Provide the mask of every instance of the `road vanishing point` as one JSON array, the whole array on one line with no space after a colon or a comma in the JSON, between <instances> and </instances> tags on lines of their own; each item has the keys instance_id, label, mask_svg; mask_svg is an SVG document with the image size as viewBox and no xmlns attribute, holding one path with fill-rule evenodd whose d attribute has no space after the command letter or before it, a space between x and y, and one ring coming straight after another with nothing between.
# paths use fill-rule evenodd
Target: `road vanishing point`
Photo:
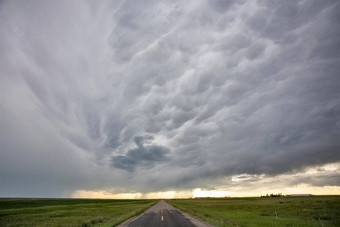
<instances>
[{"instance_id":1,"label":"road vanishing point","mask_svg":"<svg viewBox=\"0 0 340 227\"><path fill-rule=\"evenodd\" d=\"M132 218L117 226L122 227L159 227L157 226L166 227L191 227L195 226L202 227L210 227L213 225L210 225L197 218L190 215L175 208L163 200L162 200L138 216Z\"/></svg>"}]
</instances>

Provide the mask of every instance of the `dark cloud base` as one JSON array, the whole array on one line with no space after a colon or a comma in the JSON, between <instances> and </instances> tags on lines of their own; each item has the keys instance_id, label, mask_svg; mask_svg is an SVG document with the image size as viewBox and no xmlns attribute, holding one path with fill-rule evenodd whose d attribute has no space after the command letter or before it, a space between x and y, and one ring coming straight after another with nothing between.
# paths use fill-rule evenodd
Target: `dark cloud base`
<instances>
[{"instance_id":1,"label":"dark cloud base","mask_svg":"<svg viewBox=\"0 0 340 227\"><path fill-rule=\"evenodd\" d=\"M111 158L112 166L118 168L126 170L131 172L134 171L136 167L141 167L150 169L159 163L165 162L170 160L166 157L170 151L167 147L152 145L145 146L144 144L145 140L152 140L154 137L143 137L139 136L134 138L134 141L138 147L127 151L126 155L114 156Z\"/></svg>"}]
</instances>

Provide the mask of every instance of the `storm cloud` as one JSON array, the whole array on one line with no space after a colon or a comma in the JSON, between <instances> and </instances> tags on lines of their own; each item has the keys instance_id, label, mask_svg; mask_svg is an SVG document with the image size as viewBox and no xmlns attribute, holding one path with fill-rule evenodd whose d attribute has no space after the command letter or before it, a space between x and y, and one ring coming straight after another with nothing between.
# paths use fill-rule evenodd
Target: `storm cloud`
<instances>
[{"instance_id":1,"label":"storm cloud","mask_svg":"<svg viewBox=\"0 0 340 227\"><path fill-rule=\"evenodd\" d=\"M166 156L170 151L166 147L150 145L145 146L144 144L145 140L152 140L154 137L143 137L139 136L134 138L134 141L138 147L127 151L126 155L113 156L111 160L114 167L124 169L128 171L134 171L136 166L137 167L151 168L159 162L163 162L169 160Z\"/></svg>"},{"instance_id":2,"label":"storm cloud","mask_svg":"<svg viewBox=\"0 0 340 227\"><path fill-rule=\"evenodd\" d=\"M233 176L276 176L298 172L304 169L340 162L340 40L340 2L335 0L281 1L222 1L218 0L182 1L43 1L0 1L0 83L1 97L0 140L1 157L0 164L1 196L67 196L75 190L102 190L119 188L128 191L146 192L234 185L228 179ZM326 174L321 178L301 179L308 184L339 186L339 169L332 174ZM299 182L288 181L292 186Z\"/></svg>"}]
</instances>

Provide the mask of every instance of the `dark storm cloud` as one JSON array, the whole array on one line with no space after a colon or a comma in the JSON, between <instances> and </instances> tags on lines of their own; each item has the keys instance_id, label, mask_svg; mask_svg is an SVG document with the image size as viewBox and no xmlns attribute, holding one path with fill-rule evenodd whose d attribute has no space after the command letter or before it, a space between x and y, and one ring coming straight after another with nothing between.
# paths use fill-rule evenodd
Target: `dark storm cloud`
<instances>
[{"instance_id":1,"label":"dark storm cloud","mask_svg":"<svg viewBox=\"0 0 340 227\"><path fill-rule=\"evenodd\" d=\"M145 136L143 137L139 136L134 138L134 142L136 143L137 147L128 151L126 155L115 156L111 158L112 165L117 168L120 168L129 171L134 171L136 167L151 168L157 164L163 162L168 161L167 155L171 151L165 147L161 146L151 145L144 145L145 142L149 140L153 140L153 137L149 137Z\"/></svg>"},{"instance_id":2,"label":"dark storm cloud","mask_svg":"<svg viewBox=\"0 0 340 227\"><path fill-rule=\"evenodd\" d=\"M103 1L95 3L91 1L2 1L0 11L1 41L0 45L1 133L1 165L2 195L28 195L34 191L42 196L49 186L67 194L78 188L91 190L116 187L109 182L119 182L120 187L137 191L165 190L171 188L212 187L216 178L241 174L261 174L274 175L287 174L307 167L340 161L340 122L339 37L340 3L336 1L237 1ZM301 181L317 185L339 185L336 175L325 175L325 179L301 179ZM30 179L33 185L27 188L23 179ZM33 188L39 184L39 191Z\"/></svg>"}]
</instances>

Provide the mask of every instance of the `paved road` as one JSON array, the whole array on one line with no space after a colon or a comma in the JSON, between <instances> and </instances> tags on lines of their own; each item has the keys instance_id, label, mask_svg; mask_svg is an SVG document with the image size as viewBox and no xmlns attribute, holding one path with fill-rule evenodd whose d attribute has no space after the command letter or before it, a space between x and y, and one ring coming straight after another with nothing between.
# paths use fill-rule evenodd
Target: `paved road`
<instances>
[{"instance_id":1,"label":"paved road","mask_svg":"<svg viewBox=\"0 0 340 227\"><path fill-rule=\"evenodd\" d=\"M162 200L156 204L140 215L124 222L119 227L149 227L159 227L157 226L166 227L191 227L195 226L204 227L208 227L212 226L175 208L167 203L163 200Z\"/></svg>"}]
</instances>

